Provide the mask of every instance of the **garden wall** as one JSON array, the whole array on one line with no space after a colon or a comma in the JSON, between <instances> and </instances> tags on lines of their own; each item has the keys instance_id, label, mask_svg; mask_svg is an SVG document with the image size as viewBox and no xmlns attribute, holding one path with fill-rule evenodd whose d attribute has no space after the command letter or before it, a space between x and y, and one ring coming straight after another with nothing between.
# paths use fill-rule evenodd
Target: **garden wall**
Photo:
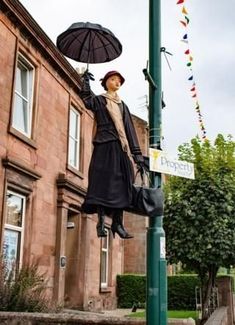
<instances>
[{"instance_id":1,"label":"garden wall","mask_svg":"<svg viewBox=\"0 0 235 325\"><path fill-rule=\"evenodd\" d=\"M62 324L71 325L92 325L96 324L103 325L146 325L146 321L142 319L133 319L124 317L120 318L101 315L96 314L94 315L90 313L81 312L81 314L73 314L65 313L53 314L31 313L0 312L0 324L3 325L64 325ZM178 319L173 319L168 321L168 325L195 325L194 320L190 319L186 319L182 320Z\"/></svg>"}]
</instances>

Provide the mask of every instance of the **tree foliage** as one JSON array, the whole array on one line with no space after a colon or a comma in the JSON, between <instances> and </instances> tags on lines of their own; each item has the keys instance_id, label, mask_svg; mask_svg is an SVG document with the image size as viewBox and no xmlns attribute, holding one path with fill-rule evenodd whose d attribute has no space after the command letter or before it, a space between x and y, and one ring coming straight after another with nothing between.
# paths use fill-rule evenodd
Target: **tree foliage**
<instances>
[{"instance_id":1,"label":"tree foliage","mask_svg":"<svg viewBox=\"0 0 235 325\"><path fill-rule=\"evenodd\" d=\"M192 139L190 144L185 144L179 147L179 159L194 163L195 173L195 180L191 180L178 177L170 177L165 187L165 198L166 196L164 225L167 239L167 253L169 262L172 263L182 262L186 267L194 270L199 276L205 289L203 301L205 305L219 267L223 266L228 267L235 264L235 143L230 136L226 140L222 135L218 135L213 145L208 141L201 142L199 138Z\"/></svg>"}]
</instances>

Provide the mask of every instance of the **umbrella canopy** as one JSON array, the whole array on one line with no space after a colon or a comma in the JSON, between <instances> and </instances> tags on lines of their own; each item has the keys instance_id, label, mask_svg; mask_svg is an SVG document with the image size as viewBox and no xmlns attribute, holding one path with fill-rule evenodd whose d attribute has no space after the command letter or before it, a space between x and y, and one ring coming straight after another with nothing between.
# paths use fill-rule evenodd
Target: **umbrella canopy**
<instances>
[{"instance_id":1,"label":"umbrella canopy","mask_svg":"<svg viewBox=\"0 0 235 325\"><path fill-rule=\"evenodd\" d=\"M122 50L122 45L112 32L98 24L95 24L87 22L85 23L79 22L73 24L65 31L57 37L57 46L60 51L66 56L76 61L86 63L99 63L108 62L116 58L121 54Z\"/></svg>"}]
</instances>

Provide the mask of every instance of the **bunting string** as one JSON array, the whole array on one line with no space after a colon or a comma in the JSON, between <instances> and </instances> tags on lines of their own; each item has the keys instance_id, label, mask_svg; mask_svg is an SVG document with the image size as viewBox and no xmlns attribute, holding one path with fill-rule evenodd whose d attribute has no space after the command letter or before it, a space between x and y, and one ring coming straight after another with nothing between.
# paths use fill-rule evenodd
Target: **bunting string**
<instances>
[{"instance_id":1,"label":"bunting string","mask_svg":"<svg viewBox=\"0 0 235 325\"><path fill-rule=\"evenodd\" d=\"M180 23L183 29L184 29L184 33L181 41L184 43L186 48L184 52L187 61L186 65L189 69L189 73L188 80L190 84L189 88L190 90L190 96L192 97L194 104L195 110L197 114L203 141L207 139L205 126L204 125L198 98L197 86L195 80L193 72L193 56L191 50L189 46L188 30L188 26L190 22L189 15L188 11L185 6L185 0L178 0L176 5L180 5L181 9L182 17L180 21Z\"/></svg>"}]
</instances>

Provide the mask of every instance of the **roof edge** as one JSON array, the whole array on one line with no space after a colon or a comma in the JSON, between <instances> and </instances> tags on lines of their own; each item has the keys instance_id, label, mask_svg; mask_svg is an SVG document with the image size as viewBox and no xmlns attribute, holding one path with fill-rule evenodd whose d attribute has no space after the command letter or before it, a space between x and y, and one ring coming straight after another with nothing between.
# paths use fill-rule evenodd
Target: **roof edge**
<instances>
[{"instance_id":1,"label":"roof edge","mask_svg":"<svg viewBox=\"0 0 235 325\"><path fill-rule=\"evenodd\" d=\"M56 46L48 36L38 24L26 9L20 2L19 0L1 0L4 4L7 9L9 10L11 15L10 16L8 12L8 17L11 21L15 22L16 21L26 29L33 39L41 48L42 52L47 53L53 61L54 65L56 65L59 70L62 71L65 76L70 79L74 86L80 89L81 87L81 80L79 75L75 69L72 66L64 57L57 48Z\"/></svg>"}]
</instances>

